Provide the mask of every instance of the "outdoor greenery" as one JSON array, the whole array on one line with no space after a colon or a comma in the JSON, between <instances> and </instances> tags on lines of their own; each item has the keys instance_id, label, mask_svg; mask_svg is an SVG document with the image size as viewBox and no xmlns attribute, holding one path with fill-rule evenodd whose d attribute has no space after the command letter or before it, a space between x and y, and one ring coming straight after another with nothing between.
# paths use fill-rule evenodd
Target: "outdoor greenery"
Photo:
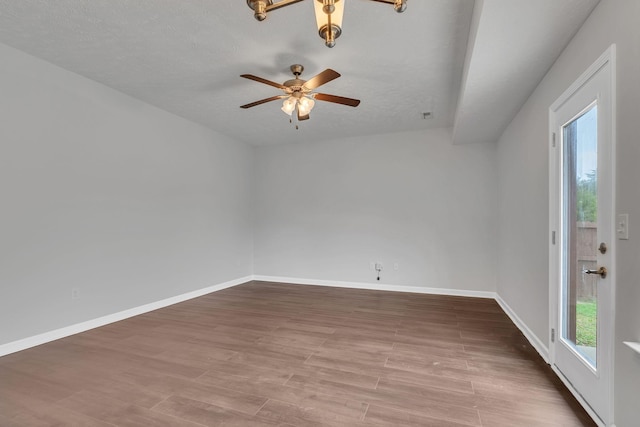
<instances>
[{"instance_id":1,"label":"outdoor greenery","mask_svg":"<svg viewBox=\"0 0 640 427\"><path fill-rule=\"evenodd\" d=\"M589 347L596 347L597 339L597 303L594 299L590 301L578 301L576 309L576 344Z\"/></svg>"},{"instance_id":2,"label":"outdoor greenery","mask_svg":"<svg viewBox=\"0 0 640 427\"><path fill-rule=\"evenodd\" d=\"M593 300L578 301L576 309L576 344L589 347L596 347L597 337L597 302ZM597 180L595 171L588 173L586 178L579 179L577 185L577 221L584 222L597 222Z\"/></svg>"},{"instance_id":3,"label":"outdoor greenery","mask_svg":"<svg viewBox=\"0 0 640 427\"><path fill-rule=\"evenodd\" d=\"M576 203L577 217L577 221L584 222L597 222L597 183L596 172L594 171L587 173L587 178L579 179L577 185L577 199Z\"/></svg>"}]
</instances>

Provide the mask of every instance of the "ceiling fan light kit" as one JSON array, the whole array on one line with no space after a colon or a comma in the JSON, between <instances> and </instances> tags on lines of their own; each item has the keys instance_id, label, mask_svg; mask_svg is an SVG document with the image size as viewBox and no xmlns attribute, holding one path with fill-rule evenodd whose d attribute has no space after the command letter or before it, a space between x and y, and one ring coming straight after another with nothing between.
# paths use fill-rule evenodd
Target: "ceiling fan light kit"
<instances>
[{"instance_id":1,"label":"ceiling fan light kit","mask_svg":"<svg viewBox=\"0 0 640 427\"><path fill-rule=\"evenodd\" d=\"M314 7L319 37L325 40L325 45L331 48L335 46L336 40L342 33L342 25L344 13L344 4L346 0L310 0L314 2ZM272 0L247 0L247 4L254 12L254 16L256 20L261 21L265 20L269 11L276 10L305 0L283 0L275 2ZM405 11L407 6L407 0L369 0L381 3L391 4L396 12L401 13Z\"/></svg>"}]
</instances>

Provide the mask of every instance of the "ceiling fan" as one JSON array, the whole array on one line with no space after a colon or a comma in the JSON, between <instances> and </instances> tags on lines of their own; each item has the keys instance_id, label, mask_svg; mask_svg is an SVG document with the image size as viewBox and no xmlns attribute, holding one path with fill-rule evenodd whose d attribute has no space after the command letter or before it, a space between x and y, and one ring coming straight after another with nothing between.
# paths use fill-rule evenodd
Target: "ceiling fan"
<instances>
[{"instance_id":1,"label":"ceiling fan","mask_svg":"<svg viewBox=\"0 0 640 427\"><path fill-rule=\"evenodd\" d=\"M290 67L295 79L288 80L281 84L249 74L243 74L241 77L263 83L280 89L285 93L282 95L278 95L241 106L241 108L246 109L269 102L281 99L285 99L281 110L291 117L297 117L297 120L301 121L309 119L309 114L315 104L315 100L330 102L355 107L360 104L360 100L333 95L315 92L313 90L341 76L340 74L331 69L327 69L308 80L302 80L300 77L304 69L303 65L295 64ZM295 111L296 115L292 115Z\"/></svg>"}]
</instances>

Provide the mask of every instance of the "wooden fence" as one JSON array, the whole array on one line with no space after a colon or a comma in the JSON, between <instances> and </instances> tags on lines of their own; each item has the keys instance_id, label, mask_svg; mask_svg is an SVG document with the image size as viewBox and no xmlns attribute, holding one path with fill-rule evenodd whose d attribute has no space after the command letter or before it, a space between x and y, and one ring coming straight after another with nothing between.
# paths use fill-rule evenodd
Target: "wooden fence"
<instances>
[{"instance_id":1,"label":"wooden fence","mask_svg":"<svg viewBox=\"0 0 640 427\"><path fill-rule=\"evenodd\" d=\"M577 250L576 280L578 300L587 300L595 298L597 294L597 282L598 276L583 274L582 271L589 269L598 269L596 257L598 245L597 238L597 227L596 223L590 222L577 222L577 234L576 238Z\"/></svg>"}]
</instances>

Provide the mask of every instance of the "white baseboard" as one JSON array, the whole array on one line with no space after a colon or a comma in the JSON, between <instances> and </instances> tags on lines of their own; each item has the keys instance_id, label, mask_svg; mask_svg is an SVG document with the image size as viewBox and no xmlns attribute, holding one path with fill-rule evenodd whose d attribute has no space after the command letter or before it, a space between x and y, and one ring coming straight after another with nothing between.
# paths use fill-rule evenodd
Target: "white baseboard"
<instances>
[{"instance_id":1,"label":"white baseboard","mask_svg":"<svg viewBox=\"0 0 640 427\"><path fill-rule=\"evenodd\" d=\"M373 290L384 291L390 291L411 293L432 294L495 299L497 294L494 292L437 288L406 286L392 285L377 283L347 282L339 281L317 280L287 277L282 277L258 275L254 275L253 280L259 281L285 283L289 284L310 285Z\"/></svg>"},{"instance_id":2,"label":"white baseboard","mask_svg":"<svg viewBox=\"0 0 640 427\"><path fill-rule=\"evenodd\" d=\"M566 387L569 391L576 399L589 415L597 425L599 427L606 427L606 425L599 417L578 391L576 390L571 382L567 380L563 373L554 365L551 365L551 367L554 372ZM610 426L615 427L615 423Z\"/></svg>"},{"instance_id":3,"label":"white baseboard","mask_svg":"<svg viewBox=\"0 0 640 427\"><path fill-rule=\"evenodd\" d=\"M142 314L218 291L251 281L253 276L247 276L242 278L236 279L176 296L97 318L44 333L9 343L0 345L0 357L72 335Z\"/></svg>"},{"instance_id":4,"label":"white baseboard","mask_svg":"<svg viewBox=\"0 0 640 427\"><path fill-rule=\"evenodd\" d=\"M494 299L513 322L522 332L546 363L549 363L549 352L548 348L529 328L515 313L507 303L496 292L463 290L443 288L415 287L411 286L398 286L385 284L316 280L298 278L254 275L253 280L259 281L306 285L312 285L360 289L403 292L457 296L484 298Z\"/></svg>"},{"instance_id":5,"label":"white baseboard","mask_svg":"<svg viewBox=\"0 0 640 427\"><path fill-rule=\"evenodd\" d=\"M304 285L309 285L399 292L457 296L495 299L505 312L522 332L547 363L549 362L548 349L502 299L495 292L423 287L389 285L389 284L318 280L287 277L282 277L258 275L251 275L151 303L69 326L5 344L0 345L0 357L72 335L162 308L251 281L273 282Z\"/></svg>"},{"instance_id":6,"label":"white baseboard","mask_svg":"<svg viewBox=\"0 0 640 427\"><path fill-rule=\"evenodd\" d=\"M575 390L573 386L555 366L550 363L549 349L528 327L515 313L511 307L498 295L496 295L496 300L503 310L521 331L547 364L550 364L553 371L577 400L599 427L605 427L605 424L591 408L581 395ZM610 426L615 427L615 423Z\"/></svg>"},{"instance_id":7,"label":"white baseboard","mask_svg":"<svg viewBox=\"0 0 640 427\"><path fill-rule=\"evenodd\" d=\"M550 362L548 346L543 343L529 328L516 314L513 310L500 296L496 294L495 298L497 302L504 311L521 331L547 364Z\"/></svg>"},{"instance_id":8,"label":"white baseboard","mask_svg":"<svg viewBox=\"0 0 640 427\"><path fill-rule=\"evenodd\" d=\"M251 275L151 303L44 333L9 343L0 345L0 357L72 335L149 312L235 286L252 281L258 281L305 285L309 285L400 292L445 295L495 299L503 310L521 331L544 360L549 364L549 349L528 327L502 298L494 292L422 287L398 286L385 284L318 280L257 275ZM552 366L553 370L600 427L604 425L559 371Z\"/></svg>"}]
</instances>

